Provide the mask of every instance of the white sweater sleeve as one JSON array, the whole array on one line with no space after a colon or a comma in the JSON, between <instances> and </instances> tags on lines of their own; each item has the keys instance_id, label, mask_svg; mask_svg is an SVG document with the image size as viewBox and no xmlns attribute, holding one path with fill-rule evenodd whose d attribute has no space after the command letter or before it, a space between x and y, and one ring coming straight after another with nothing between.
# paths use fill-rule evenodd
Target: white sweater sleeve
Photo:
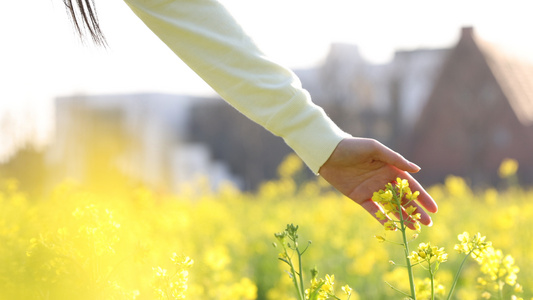
<instances>
[{"instance_id":1,"label":"white sweater sleeve","mask_svg":"<svg viewBox=\"0 0 533 300\"><path fill-rule=\"evenodd\" d=\"M224 99L249 118L263 126L274 134L282 137L289 146L297 153L313 172L317 173L322 164L327 160L340 141L349 135L341 130L329 119L321 108L313 104L308 93L303 89L297 77L289 70L268 59L258 48L252 40L242 29L226 9L216 0L125 0L136 15L193 70Z\"/></svg>"}]
</instances>

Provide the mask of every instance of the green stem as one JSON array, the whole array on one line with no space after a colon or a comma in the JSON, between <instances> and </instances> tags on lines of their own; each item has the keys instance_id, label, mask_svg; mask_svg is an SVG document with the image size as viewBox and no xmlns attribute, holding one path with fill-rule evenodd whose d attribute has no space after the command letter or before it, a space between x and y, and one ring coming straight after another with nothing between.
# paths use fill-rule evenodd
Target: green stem
<instances>
[{"instance_id":1,"label":"green stem","mask_svg":"<svg viewBox=\"0 0 533 300\"><path fill-rule=\"evenodd\" d=\"M410 298L411 298L411 295L408 294L400 290L389 283L390 282L385 281L385 283L389 285L389 287L397 292L398 292Z\"/></svg>"},{"instance_id":2,"label":"green stem","mask_svg":"<svg viewBox=\"0 0 533 300\"><path fill-rule=\"evenodd\" d=\"M400 223L400 230L402 234L403 241L407 268L410 283L411 299L416 300L416 293L414 279L411 262L409 258L409 248L407 239L406 234L406 228L405 222L403 216L401 201L402 196L401 191L399 195L395 194L394 196L398 206Z\"/></svg>"},{"instance_id":3,"label":"green stem","mask_svg":"<svg viewBox=\"0 0 533 300\"><path fill-rule=\"evenodd\" d=\"M302 296L302 298L304 294L305 295L304 285L303 280L302 265L301 256L302 256L300 252L298 247L296 245L296 249L298 256L299 271L300 285L300 293ZM302 299L304 299L303 297Z\"/></svg>"},{"instance_id":4,"label":"green stem","mask_svg":"<svg viewBox=\"0 0 533 300\"><path fill-rule=\"evenodd\" d=\"M462 262L454 278L450 291L448 295L447 300L451 299L451 297L452 295L458 280L460 272L461 272L463 267L466 260L471 254L473 251L472 249L465 257Z\"/></svg>"},{"instance_id":5,"label":"green stem","mask_svg":"<svg viewBox=\"0 0 533 300\"><path fill-rule=\"evenodd\" d=\"M431 284L431 300L433 300L435 299L434 292L434 275L431 264L430 264L428 260L429 267L429 271Z\"/></svg>"},{"instance_id":6,"label":"green stem","mask_svg":"<svg viewBox=\"0 0 533 300\"><path fill-rule=\"evenodd\" d=\"M499 295L499 299L501 300L505 299L503 297L503 288L505 284L500 278L502 277L498 276L497 283L498 281ZM500 274L499 269L497 274Z\"/></svg>"},{"instance_id":7,"label":"green stem","mask_svg":"<svg viewBox=\"0 0 533 300\"><path fill-rule=\"evenodd\" d=\"M286 255L288 263L291 269L292 278L294 286L298 293L298 298L301 300L305 300L303 293L298 284L296 273L292 260L288 254L286 249L284 245L285 256Z\"/></svg>"},{"instance_id":8,"label":"green stem","mask_svg":"<svg viewBox=\"0 0 533 300\"><path fill-rule=\"evenodd\" d=\"M404 240L404 246L406 261L408 273L409 277L411 294L413 299L416 300L416 293L415 289L414 278L411 263L409 257L409 250L408 243L407 241L405 232L406 228L402 221L401 228L403 240Z\"/></svg>"}]
</instances>

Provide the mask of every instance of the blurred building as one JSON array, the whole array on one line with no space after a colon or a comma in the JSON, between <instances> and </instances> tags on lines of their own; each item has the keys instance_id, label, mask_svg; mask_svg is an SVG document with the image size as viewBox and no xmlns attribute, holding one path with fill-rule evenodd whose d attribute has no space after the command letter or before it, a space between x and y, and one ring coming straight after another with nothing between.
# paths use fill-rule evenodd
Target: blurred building
<instances>
[{"instance_id":1,"label":"blurred building","mask_svg":"<svg viewBox=\"0 0 533 300\"><path fill-rule=\"evenodd\" d=\"M439 76L408 140L409 157L423 167L419 176L428 182L441 181L448 173L469 178L473 184L494 183L497 178L498 165L506 158L512 158L518 160L520 166L519 175L527 183L533 183L533 64L506 53L503 49L479 39L471 28L463 28L460 40L447 57Z\"/></svg>"},{"instance_id":2,"label":"blurred building","mask_svg":"<svg viewBox=\"0 0 533 300\"><path fill-rule=\"evenodd\" d=\"M422 107L426 102L449 50L445 49L421 49L410 51L398 51L391 62L384 64L371 64L360 55L357 46L345 44L333 44L323 63L315 68L295 70L304 87L311 94L313 101L324 108L326 112L341 128L355 136L373 137L393 147L399 145L406 134L412 129ZM232 173L241 178L245 189L254 189L263 181L277 177L277 167L284 157L291 151L280 138L274 136L239 113L222 101L215 101L194 106L191 120L190 135L192 142L208 144L215 159L227 162ZM308 171L307 176L313 175Z\"/></svg>"},{"instance_id":3,"label":"blurred building","mask_svg":"<svg viewBox=\"0 0 533 300\"><path fill-rule=\"evenodd\" d=\"M44 100L35 103L29 99L33 98L29 96L21 101L12 101L9 95L2 94L0 97L0 138L2 142L0 144L0 164L5 163L20 150L27 148L38 149L42 149L48 142L53 132L53 119L52 115L53 109L53 102ZM31 94L31 91L22 91L23 95Z\"/></svg>"},{"instance_id":4,"label":"blurred building","mask_svg":"<svg viewBox=\"0 0 533 300\"><path fill-rule=\"evenodd\" d=\"M314 101L323 106L330 117L346 131L355 136L362 136L375 138L392 147L397 147L400 138L407 132L411 130L434 85L449 50L445 49L418 49L406 51L397 51L390 62L383 64L373 64L368 62L361 57L356 46L334 43L322 66L314 70L321 79L318 83L304 81L308 76L302 78L304 88L309 89ZM321 86L320 93L315 93L316 85Z\"/></svg>"},{"instance_id":5,"label":"blurred building","mask_svg":"<svg viewBox=\"0 0 533 300\"><path fill-rule=\"evenodd\" d=\"M526 183L533 183L533 68L531 64L508 55L504 51L477 38L471 28L464 28L457 44L450 49L421 49L397 51L390 63L374 64L365 60L354 45L334 44L320 66L295 72L312 97L341 128L355 136L376 138L422 166L417 178L425 184L438 183L450 174L466 177L474 184L495 183L499 164L505 158L516 158L520 164L519 175ZM228 180L245 190L255 189L262 181L277 177L277 166L291 150L283 141L242 115L218 97L207 98L159 94L133 94L128 95L73 96L56 99L56 138L46 153L46 163L54 182L70 177L82 181L105 185L110 183L106 176L128 176L153 186L176 191L182 185L203 176L215 187Z\"/></svg>"},{"instance_id":6,"label":"blurred building","mask_svg":"<svg viewBox=\"0 0 533 300\"><path fill-rule=\"evenodd\" d=\"M59 98L56 102L56 130L55 139L47 151L47 162L51 169L50 176L55 177L56 182L66 178L70 178L91 184L101 185L114 184L112 178L117 179L124 175L157 188L176 191L184 184L190 183L204 177L211 183L213 188L226 181L239 185L235 178L228 172L227 165L222 162L213 160L210 154L211 150L204 144L189 143L187 131L192 105L211 101L214 99L162 94L126 94L122 95L76 96Z\"/></svg>"}]
</instances>

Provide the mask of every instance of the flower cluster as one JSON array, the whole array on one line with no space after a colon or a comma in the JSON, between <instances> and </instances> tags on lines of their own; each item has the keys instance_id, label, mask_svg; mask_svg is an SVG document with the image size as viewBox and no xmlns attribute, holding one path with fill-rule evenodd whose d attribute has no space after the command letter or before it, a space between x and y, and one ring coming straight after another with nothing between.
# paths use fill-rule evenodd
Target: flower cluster
<instances>
[{"instance_id":1,"label":"flower cluster","mask_svg":"<svg viewBox=\"0 0 533 300\"><path fill-rule=\"evenodd\" d=\"M444 250L444 248L440 248L436 246L433 246L429 243L420 243L418 247L417 251L412 251L411 255L409 255L409 260L410 258L412 264L415 265L424 262L431 264L436 261L436 262L441 263L447 261L448 255Z\"/></svg>"},{"instance_id":2,"label":"flower cluster","mask_svg":"<svg viewBox=\"0 0 533 300\"><path fill-rule=\"evenodd\" d=\"M433 283L431 279L432 278L426 278L422 279L417 279L416 282L416 291L417 299L431 299L433 292L433 295L445 296L446 293L445 288L442 284L438 283L434 278Z\"/></svg>"},{"instance_id":3,"label":"flower cluster","mask_svg":"<svg viewBox=\"0 0 533 300\"><path fill-rule=\"evenodd\" d=\"M335 282L335 276L327 274L324 278L317 278L318 271L314 267L311 271L313 277L311 281L311 287L305 290L305 299L314 300L340 299L335 294L334 286ZM341 286L343 292L349 299L352 294L353 290L349 285Z\"/></svg>"},{"instance_id":4,"label":"flower cluster","mask_svg":"<svg viewBox=\"0 0 533 300\"><path fill-rule=\"evenodd\" d=\"M407 213L408 219L404 221L412 223L416 230L420 230L420 225L418 221L420 218L421 214L416 212L417 208L409 204L419 197L419 191L412 192L409 186L409 182L405 179L397 178L394 184L389 182L385 187L385 189L374 193L372 197L373 201L380 204L383 210L376 212L376 216L379 220L384 221L384 226L386 230L397 230L399 221L392 220L389 216L390 214L397 215L400 213Z\"/></svg>"},{"instance_id":5,"label":"flower cluster","mask_svg":"<svg viewBox=\"0 0 533 300\"><path fill-rule=\"evenodd\" d=\"M81 208L79 207L74 210L72 214L79 224L78 231L87 241L87 245L91 245L90 249L95 251L96 256L101 256L105 253L109 253L114 254L116 250L112 247L119 241L118 231L120 230L120 224L115 221L111 210L107 209L103 209L94 204L90 204Z\"/></svg>"},{"instance_id":6,"label":"flower cluster","mask_svg":"<svg viewBox=\"0 0 533 300\"><path fill-rule=\"evenodd\" d=\"M510 255L504 255L502 251L489 246L484 253L483 257L480 264L480 269L483 275L478 278L478 283L481 289L485 290L484 295L488 295L490 292L497 294L503 289L505 285L512 287L513 291L517 293L522 292L522 286L517 281L519 269L515 264L514 258Z\"/></svg>"},{"instance_id":7,"label":"flower cluster","mask_svg":"<svg viewBox=\"0 0 533 300\"><path fill-rule=\"evenodd\" d=\"M303 267L302 256L307 250L311 242L309 241L305 249L301 250L298 245L298 225L288 224L285 230L282 232L274 234L281 246L282 250L278 255L278 259L288 265L290 269L287 271L292 281L299 299L302 300L323 300L332 299L341 300L336 296L334 288L335 280L335 276L327 274L324 278L318 278L318 271L316 267L311 270L311 284L309 288L304 289L304 281L302 271ZM347 285L341 287L348 300L353 293L353 289ZM295 261L291 258L296 254ZM273 246L277 247L276 242Z\"/></svg>"},{"instance_id":8,"label":"flower cluster","mask_svg":"<svg viewBox=\"0 0 533 300\"><path fill-rule=\"evenodd\" d=\"M159 299L186 299L186 294L188 287L187 283L189 274L187 270L191 267L194 261L190 257L173 253L171 260L174 264L175 268L174 272L170 272L165 269L160 267L154 268L154 275L155 279L153 285L155 291Z\"/></svg>"},{"instance_id":9,"label":"flower cluster","mask_svg":"<svg viewBox=\"0 0 533 300\"><path fill-rule=\"evenodd\" d=\"M334 294L334 282L335 278L334 275L327 275L323 278L317 279L316 277L312 278L310 288L305 290L305 299L327 300L331 297L329 296Z\"/></svg>"},{"instance_id":10,"label":"flower cluster","mask_svg":"<svg viewBox=\"0 0 533 300\"><path fill-rule=\"evenodd\" d=\"M488 249L492 247L491 242L487 241L485 236L483 236L479 233L475 234L471 239L468 231L458 235L458 239L461 243L455 245L454 249L460 253L464 253L471 256L477 261L481 263L481 261L483 258L483 253Z\"/></svg>"},{"instance_id":11,"label":"flower cluster","mask_svg":"<svg viewBox=\"0 0 533 300\"><path fill-rule=\"evenodd\" d=\"M482 297L489 300L493 294L501 294L506 285L512 288L513 292L518 293L522 292L522 286L517 281L517 274L520 268L516 266L514 258L510 255L504 255L502 251L493 247L491 242L486 241L486 237L478 233L471 238L466 231L457 237L461 243L454 246L458 252L467 254L474 258L479 264L482 275L477 280L479 287L483 290ZM522 299L513 294L512 299Z\"/></svg>"},{"instance_id":12,"label":"flower cluster","mask_svg":"<svg viewBox=\"0 0 533 300\"><path fill-rule=\"evenodd\" d=\"M345 298L342 288L348 278L353 291L350 299L402 299L396 290L387 287L383 280L403 291L409 290L403 261L392 268L386 262L399 256L396 247L387 247L374 241L368 230L376 225L361 208L327 186L320 176L316 182L298 184L275 180L261 187L257 193L245 193L225 188L216 192L186 187L176 194L152 190L135 184L123 186L117 182L115 190L94 189L86 183L64 182L41 196L25 193L30 187L27 182L18 187L15 181L0 182L0 299L153 299L159 297L154 291L155 267L170 276L176 268L169 258L172 252L185 253L196 261L188 272L187 299L263 299L267 300L296 299L292 278L283 273L287 265L271 263L277 251L266 247L273 241L279 242L271 235L282 223L313 224L300 243L303 250L309 238L320 246L304 256L304 276L309 274L305 264L307 257L326 271L320 277L334 273L336 297ZM533 277L533 269L521 264L531 258L533 243L527 238L533 234L530 224L533 217L533 188L472 190L460 177L450 177L441 185L428 187L428 191L441 205L436 225L418 238L431 237L432 245L444 246L448 252L457 241L457 234L468 228L481 228L494 245L505 245L501 258L509 266L513 265L506 255L510 253L520 268L514 287L504 282L512 282L513 276L503 275L503 298L494 291L494 281L464 254L466 275L457 281L452 299L481 299L481 293L492 299L511 299L511 293L528 300L533 297L532 284L525 279ZM436 299L448 299L439 295L439 279L449 293L452 269L458 264L454 262L441 265L434 281ZM428 299L431 282L421 281L429 275L420 268L415 271L416 299ZM381 240L393 244L399 232L388 232ZM296 254L290 250L298 276L300 272ZM310 286L311 276L304 278L304 290ZM479 291L472 286L478 276ZM407 254L418 248L418 240ZM286 235L285 240L293 246L293 242ZM456 258L450 252L448 261Z\"/></svg>"}]
</instances>

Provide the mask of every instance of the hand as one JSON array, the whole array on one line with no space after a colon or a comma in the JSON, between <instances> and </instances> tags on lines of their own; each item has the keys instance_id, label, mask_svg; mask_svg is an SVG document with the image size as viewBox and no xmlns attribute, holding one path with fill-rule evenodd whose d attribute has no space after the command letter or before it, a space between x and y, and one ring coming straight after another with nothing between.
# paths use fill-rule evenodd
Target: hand
<instances>
[{"instance_id":1,"label":"hand","mask_svg":"<svg viewBox=\"0 0 533 300\"><path fill-rule=\"evenodd\" d=\"M423 188L408 172L415 173L421 170L418 166L408 161L399 154L373 139L357 138L348 138L341 141L330 157L319 170L319 174L335 188L361 206L375 218L383 224L385 220L379 220L375 214L381 208L378 204L371 200L373 193L385 188L386 184L394 181L398 178L407 179L412 190L421 192L416 203L410 203L417 208L416 212L421 214L420 224L431 226L432 222L431 218L421 206L431 213L436 213L438 209L437 204Z\"/></svg>"}]
</instances>

